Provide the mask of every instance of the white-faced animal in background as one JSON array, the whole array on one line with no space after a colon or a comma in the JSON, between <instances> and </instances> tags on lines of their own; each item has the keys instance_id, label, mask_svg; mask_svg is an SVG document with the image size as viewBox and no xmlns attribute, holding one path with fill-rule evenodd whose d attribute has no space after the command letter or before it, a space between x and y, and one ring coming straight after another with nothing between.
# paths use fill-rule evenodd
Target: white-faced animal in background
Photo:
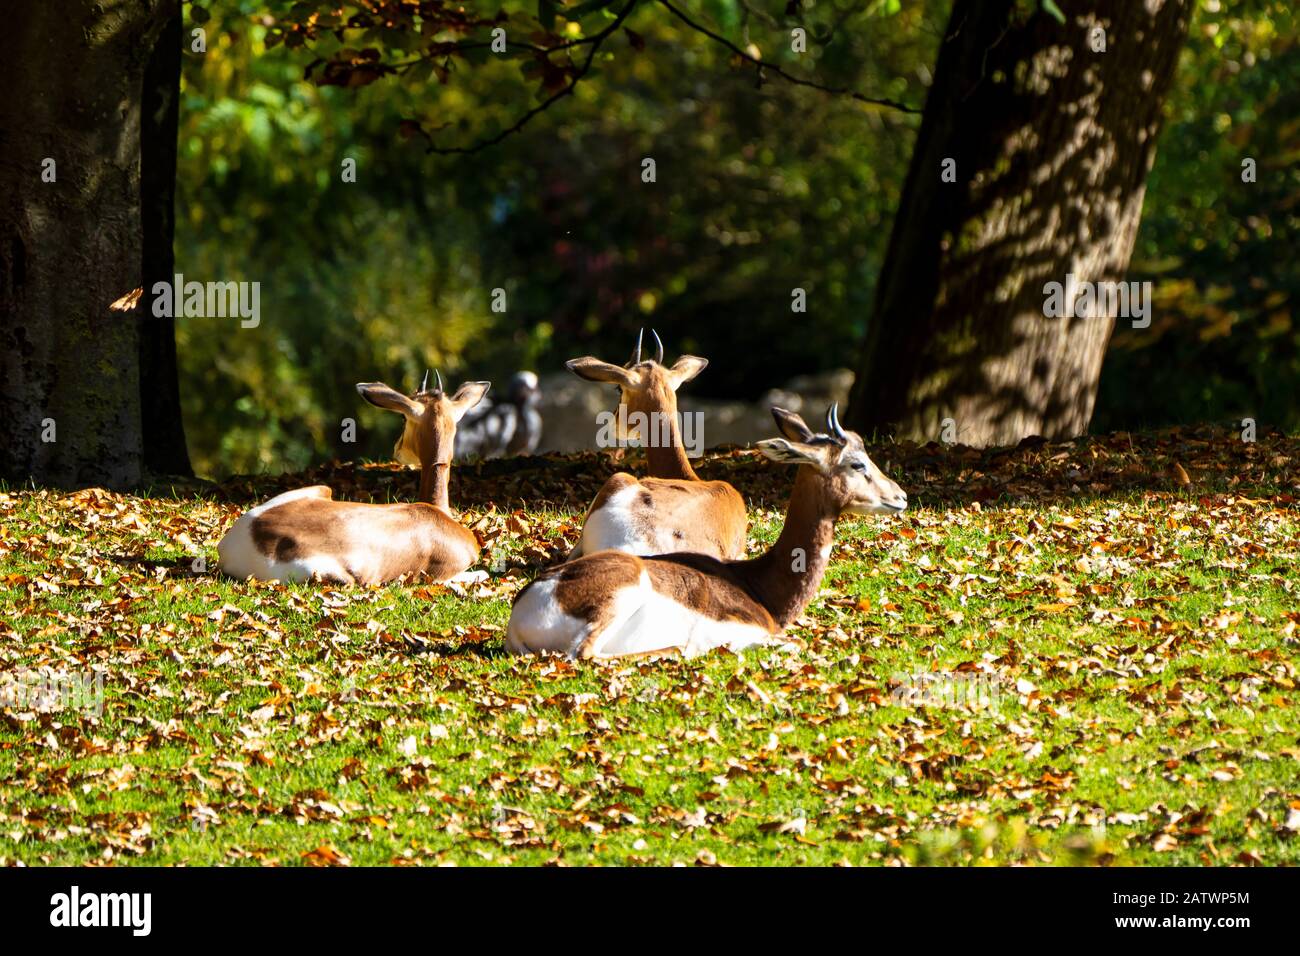
<instances>
[{"instance_id":1,"label":"white-faced animal in background","mask_svg":"<svg viewBox=\"0 0 1300 956\"><path fill-rule=\"evenodd\" d=\"M316 486L289 491L250 510L239 518L218 545L221 571L235 578L284 581L320 580L348 584L379 584L407 575L421 574L438 581L459 579L480 553L476 537L458 521L449 504L448 483L457 421L487 393L490 382L467 382L451 397L440 389L427 390L427 377L420 391L409 397L381 383L360 383L356 388L369 403L402 414L406 424L394 452L399 461L421 466L420 501L413 503L374 504L334 501L330 487Z\"/></svg>"},{"instance_id":2,"label":"white-faced animal in background","mask_svg":"<svg viewBox=\"0 0 1300 956\"><path fill-rule=\"evenodd\" d=\"M628 366L613 365L592 357L575 358L566 366L583 379L617 385L620 391L619 421L646 422L648 434L639 436L646 449L648 478L640 479L625 472L611 476L594 499L584 520L580 541L569 559L611 549L641 555L692 552L725 559L740 558L745 550L747 519L744 501L734 487L724 481L702 481L697 477L683 445L675 390L695 377L709 364L705 358L683 355L670 367L663 366L663 344L652 330L657 349L655 359L642 360L640 336Z\"/></svg>"},{"instance_id":3,"label":"white-faced animal in background","mask_svg":"<svg viewBox=\"0 0 1300 956\"><path fill-rule=\"evenodd\" d=\"M456 434L455 459L460 460L477 457L482 459L533 454L542 437L543 420L538 407L541 397L537 374L530 371L519 371L511 378L504 400L498 403L484 402L461 421Z\"/></svg>"},{"instance_id":4,"label":"white-faced animal in background","mask_svg":"<svg viewBox=\"0 0 1300 956\"><path fill-rule=\"evenodd\" d=\"M592 554L547 570L516 596L507 631L506 647L515 654L553 652L576 658L607 658L675 651L690 656L723 646L737 650L776 639L815 597L830 559L836 520L843 514L896 514L907 508L906 494L878 469L866 453L860 435L841 428L833 405L825 434L814 433L797 414L776 407L772 410L782 437L761 442L757 446L772 460L799 465L781 534L767 553L747 561L724 561L698 554L672 554L644 557L613 551Z\"/></svg>"}]
</instances>

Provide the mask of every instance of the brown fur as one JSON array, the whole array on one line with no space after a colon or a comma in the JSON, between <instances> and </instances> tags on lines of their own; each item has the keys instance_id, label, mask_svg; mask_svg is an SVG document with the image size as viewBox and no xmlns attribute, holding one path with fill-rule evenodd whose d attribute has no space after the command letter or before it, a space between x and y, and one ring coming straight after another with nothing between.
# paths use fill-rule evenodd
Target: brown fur
<instances>
[{"instance_id":1,"label":"brown fur","mask_svg":"<svg viewBox=\"0 0 1300 956\"><path fill-rule=\"evenodd\" d=\"M621 471L611 476L600 489L589 507L588 514L603 507L613 495L631 485L635 485L639 483L635 476Z\"/></svg>"},{"instance_id":2,"label":"brown fur","mask_svg":"<svg viewBox=\"0 0 1300 956\"><path fill-rule=\"evenodd\" d=\"M594 632L599 632L608 622L614 608L608 597L620 588L636 585L640 578L641 569L638 558L621 552L603 551L581 560L588 563L586 567L580 566L581 562L564 564L543 573L540 579L557 578L557 599L569 614L590 622Z\"/></svg>"},{"instance_id":3,"label":"brown fur","mask_svg":"<svg viewBox=\"0 0 1300 956\"><path fill-rule=\"evenodd\" d=\"M636 483L645 490L630 506L631 521L638 532L647 536L659 532L667 552L696 552L722 559L737 559L744 555L748 523L744 500L732 485L721 481L702 482L698 478L683 447L677 419L676 389L704 369L707 360L685 355L670 368L649 360L624 369L592 358L575 359L567 364L579 377L618 384L629 416L640 411L648 417L657 412L668 424L669 444L651 444L646 450L649 478L640 480L627 473L617 473L607 481L589 507L585 521L607 504L610 496Z\"/></svg>"},{"instance_id":4,"label":"brown fur","mask_svg":"<svg viewBox=\"0 0 1300 956\"><path fill-rule=\"evenodd\" d=\"M482 399L488 388L488 382L473 382L462 385L455 395L446 395L441 389L418 392L409 398L381 383L360 383L357 390L373 405L403 414L405 420L404 429L394 449L394 456L403 463L418 464L421 470L419 500L449 510L448 487L456 424L465 413Z\"/></svg>"},{"instance_id":5,"label":"brown fur","mask_svg":"<svg viewBox=\"0 0 1300 956\"><path fill-rule=\"evenodd\" d=\"M654 589L684 606L714 620L731 621L761 627L774 634L778 629L773 617L757 598L734 564L717 560L700 554L674 554L643 559Z\"/></svg>"},{"instance_id":6,"label":"brown fur","mask_svg":"<svg viewBox=\"0 0 1300 956\"><path fill-rule=\"evenodd\" d=\"M591 657L590 650L610 622L617 606L610 598L620 590L638 586L643 573L647 574L655 591L698 613L718 621L732 621L757 626L773 634L779 631L778 624L749 589L734 567L741 562L723 562L701 554L675 554L644 558L618 551L604 551L546 570L536 580L556 580L555 598L567 615L589 622L590 632L579 653L580 657ZM515 604L528 589L524 588L515 597Z\"/></svg>"},{"instance_id":7,"label":"brown fur","mask_svg":"<svg viewBox=\"0 0 1300 956\"><path fill-rule=\"evenodd\" d=\"M405 575L424 574L438 581L452 577L471 565L479 555L477 538L447 513L425 503L379 505L306 498L276 506L254 519L251 529L254 542L264 554L285 562L320 554L332 555L342 564L348 576L342 583L380 584Z\"/></svg>"},{"instance_id":8,"label":"brown fur","mask_svg":"<svg viewBox=\"0 0 1300 956\"><path fill-rule=\"evenodd\" d=\"M895 513L906 508L906 495L869 460L859 435L841 431L833 409L827 419L833 435L814 434L796 414L774 408L780 430L789 437L759 443L765 454L778 461L800 463L780 537L766 553L752 560L724 561L701 554L670 554L644 558L612 550L583 557L544 574L542 578L558 581L554 597L564 614L586 624L578 654L589 657L617 612L616 596L621 590L638 585L644 572L656 593L707 619L755 626L775 636L796 619L816 595L829 562L836 520L844 513Z\"/></svg>"},{"instance_id":9,"label":"brown fur","mask_svg":"<svg viewBox=\"0 0 1300 956\"><path fill-rule=\"evenodd\" d=\"M569 616L590 620L608 606L610 594L620 589L637 585L643 572L648 574L654 589L684 606L719 621L735 621L775 631L775 621L733 569L734 563L723 562L700 554L679 554L645 557L614 551L603 551L544 571L536 580L557 580L556 599ZM516 594L515 601L525 592L526 588Z\"/></svg>"},{"instance_id":10,"label":"brown fur","mask_svg":"<svg viewBox=\"0 0 1300 956\"><path fill-rule=\"evenodd\" d=\"M359 383L358 392L373 405L403 414L406 425L394 451L401 460L421 465L420 502L409 504L369 504L334 501L329 487L306 489L306 495L275 506L254 517L248 530L255 549L274 562L290 562L326 558L338 563L340 583L380 584L413 573L444 581L466 570L479 556L477 537L458 523L448 501L448 482L457 421L488 392L487 382L464 383L454 396L445 395L441 389L419 392L410 398L382 383Z\"/></svg>"},{"instance_id":11,"label":"brown fur","mask_svg":"<svg viewBox=\"0 0 1300 956\"><path fill-rule=\"evenodd\" d=\"M744 500L734 487L723 481L689 481L677 479L645 478L638 482L648 492L649 503L636 503L632 510L634 519L650 528L669 531L675 544L672 551L698 553L722 559L735 559L744 556L748 523Z\"/></svg>"}]
</instances>

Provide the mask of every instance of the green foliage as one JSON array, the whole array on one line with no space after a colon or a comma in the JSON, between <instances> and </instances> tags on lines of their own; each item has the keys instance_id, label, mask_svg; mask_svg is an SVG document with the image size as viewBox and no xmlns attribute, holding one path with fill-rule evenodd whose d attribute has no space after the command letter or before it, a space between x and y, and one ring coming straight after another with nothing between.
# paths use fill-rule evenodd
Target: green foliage
<instances>
[{"instance_id":1,"label":"green foliage","mask_svg":"<svg viewBox=\"0 0 1300 956\"><path fill-rule=\"evenodd\" d=\"M355 380L380 379L409 388L430 365L449 378L503 378L521 366L553 371L574 354L622 355L640 325L657 327L671 352L694 350L717 359L697 385L699 393L751 398L798 373L852 364L869 313L918 118L781 80L684 24L660 4L643 0L620 25L624 3L453 5L218 0L206 6L209 52L186 55L178 185L177 267L191 278L261 280L263 323L255 330L208 318L180 323L183 395L192 454L200 472L281 471L328 457L385 456L394 435L351 391ZM1158 281L1153 326L1146 333L1120 327L1104 372L1096 419L1099 428L1249 415L1293 429L1300 421L1300 332L1295 328L1297 194L1300 188L1296 14L1284 0L1200 4L1149 185L1133 276ZM706 0L674 6L753 57L829 86L922 105L949 4L876 2L842 10L830 4ZM361 415L357 445L340 443L340 422ZM1241 158L1258 159L1258 183L1241 183ZM508 31L505 55L487 49L496 26ZM807 28L807 54L793 52L790 29ZM428 151L469 147L500 136L496 145L465 155ZM808 313L790 312L795 288L807 290ZM506 290L508 311L491 312L493 289ZM356 159L356 183L342 182L341 164ZM656 160L656 183L640 179L646 157ZM510 128L557 96L514 134ZM604 38L584 75L593 39Z\"/></svg>"},{"instance_id":2,"label":"green foliage","mask_svg":"<svg viewBox=\"0 0 1300 956\"><path fill-rule=\"evenodd\" d=\"M797 372L843 363L864 326L894 202L906 168L915 118L766 79L655 6L638 9L631 33L613 34L576 90L497 146L468 156L427 154L426 145L469 145L504 130L545 97L547 80L532 51L470 62L480 51L439 59L412 57L425 35L419 30L280 33L267 27L289 4L213 3L208 53L186 59L179 180L178 267L192 277L261 279L264 323L250 331L210 320L186 320L179 331L191 450L202 473L294 468L323 455L386 455L393 439L386 429L362 429L358 446L339 446L339 420L359 413L352 382L374 378L409 387L429 365L449 376L502 378L525 364L546 370L583 351L620 356L641 324L655 325L673 352L694 350L720 357L703 385L716 393L753 395ZM718 1L692 14L800 76L919 103L943 16L938 3L900 9L883 3L855 15L809 8L807 55L790 51L790 19L776 12L759 20L738 4ZM613 22L610 9L570 8L550 39L523 24L533 9L505 4L509 36L531 44L579 41ZM465 34L452 30L427 42L491 39L486 26ZM809 315L791 315L791 291L807 289ZM641 183L641 159L656 159L658 182ZM357 159L357 183L340 182L343 158ZM507 290L508 312L489 311L494 288ZM336 63L329 85L307 83Z\"/></svg>"},{"instance_id":3,"label":"green foliage","mask_svg":"<svg viewBox=\"0 0 1300 956\"><path fill-rule=\"evenodd\" d=\"M478 275L478 249L456 241L473 230L473 220L455 201L455 183L424 180L415 149L394 140L399 104L391 93L379 104L367 104L366 96L302 83L302 67L282 51L264 52L266 28L249 18L259 5L244 3L238 9L214 5L208 53L185 58L178 186L177 269L190 277L261 281L263 322L251 330L220 319L189 319L177 324L189 440L201 472L216 473L232 470L281 471L342 449L340 421L359 414L352 382L379 378L408 389L428 365L439 365L453 376L459 371L455 358L487 325L482 304L471 301L465 289ZM347 451L380 454L392 435L363 429L367 444ZM356 159L358 184L342 182L343 161Z\"/></svg>"},{"instance_id":4,"label":"green foliage","mask_svg":"<svg viewBox=\"0 0 1300 956\"><path fill-rule=\"evenodd\" d=\"M1300 281L1300 18L1288 0L1223 3L1200 3L1181 67L1178 88L1150 179L1131 278L1154 280L1156 299L1151 328L1139 331L1119 324L1104 370L1095 425L1099 429L1247 417L1292 430L1300 426L1300 326L1296 313ZM1255 160L1256 182L1243 182L1243 160Z\"/></svg>"}]
</instances>

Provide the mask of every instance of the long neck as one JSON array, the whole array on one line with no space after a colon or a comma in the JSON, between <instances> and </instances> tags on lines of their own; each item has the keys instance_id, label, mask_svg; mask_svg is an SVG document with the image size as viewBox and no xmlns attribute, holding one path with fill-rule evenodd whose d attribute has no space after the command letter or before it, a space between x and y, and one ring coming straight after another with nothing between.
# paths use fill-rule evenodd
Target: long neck
<instances>
[{"instance_id":1,"label":"long neck","mask_svg":"<svg viewBox=\"0 0 1300 956\"><path fill-rule=\"evenodd\" d=\"M838 510L827 497L822 479L810 465L800 465L793 487L782 531L774 545L760 557L732 566L782 628L794 622L817 594L829 562Z\"/></svg>"},{"instance_id":2,"label":"long neck","mask_svg":"<svg viewBox=\"0 0 1300 956\"><path fill-rule=\"evenodd\" d=\"M451 467L450 462L428 464L422 468L419 495L419 501L430 503L439 508L450 513L449 494L449 479Z\"/></svg>"},{"instance_id":3,"label":"long neck","mask_svg":"<svg viewBox=\"0 0 1300 956\"><path fill-rule=\"evenodd\" d=\"M646 427L650 434L645 436L647 464L649 475L654 478L699 480L691 465L682 441L675 401L671 401L658 413L663 417L658 421L651 417ZM665 429L659 425L661 421L666 426L667 440L661 441Z\"/></svg>"}]
</instances>

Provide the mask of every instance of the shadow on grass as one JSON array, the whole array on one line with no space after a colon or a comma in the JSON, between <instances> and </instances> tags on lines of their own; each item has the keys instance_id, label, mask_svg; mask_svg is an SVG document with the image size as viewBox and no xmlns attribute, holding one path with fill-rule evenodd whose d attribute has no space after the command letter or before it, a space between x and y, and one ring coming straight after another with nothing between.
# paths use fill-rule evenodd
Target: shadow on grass
<instances>
[{"instance_id":1,"label":"shadow on grass","mask_svg":"<svg viewBox=\"0 0 1300 956\"><path fill-rule=\"evenodd\" d=\"M504 659L509 656L504 647L497 643L490 643L491 639L479 640L450 639L446 641L438 641L428 640L418 635L411 634L403 636L404 651L407 655L413 657L427 657L445 659L476 658L484 660Z\"/></svg>"},{"instance_id":2,"label":"shadow on grass","mask_svg":"<svg viewBox=\"0 0 1300 956\"><path fill-rule=\"evenodd\" d=\"M122 568L148 572L164 569L181 573L190 578L215 580L219 577L212 568L196 572L193 566L197 556L192 555L164 558L152 558L142 555L133 555L114 553L104 553L99 556Z\"/></svg>"}]
</instances>

